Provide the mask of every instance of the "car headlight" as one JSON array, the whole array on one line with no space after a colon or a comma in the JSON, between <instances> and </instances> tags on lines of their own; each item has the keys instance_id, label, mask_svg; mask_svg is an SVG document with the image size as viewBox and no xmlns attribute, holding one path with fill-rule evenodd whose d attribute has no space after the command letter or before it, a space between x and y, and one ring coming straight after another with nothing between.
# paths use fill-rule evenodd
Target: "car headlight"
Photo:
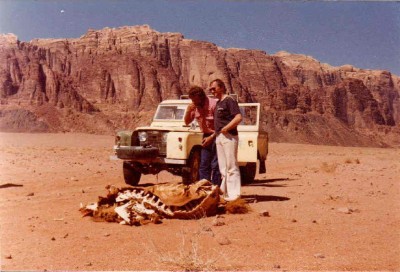
<instances>
[{"instance_id":1,"label":"car headlight","mask_svg":"<svg viewBox=\"0 0 400 272\"><path fill-rule=\"evenodd\" d=\"M145 142L147 139L147 132L143 131L142 131L138 133L138 137L140 142Z\"/></svg>"},{"instance_id":2,"label":"car headlight","mask_svg":"<svg viewBox=\"0 0 400 272\"><path fill-rule=\"evenodd\" d=\"M165 144L167 142L168 134L169 133L163 133L162 136L162 140Z\"/></svg>"}]
</instances>

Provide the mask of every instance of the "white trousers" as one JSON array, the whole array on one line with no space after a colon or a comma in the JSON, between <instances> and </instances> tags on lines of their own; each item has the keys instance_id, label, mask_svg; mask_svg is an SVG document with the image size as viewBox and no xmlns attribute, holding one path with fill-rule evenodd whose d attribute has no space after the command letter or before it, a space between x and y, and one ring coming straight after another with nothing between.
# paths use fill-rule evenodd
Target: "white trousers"
<instances>
[{"instance_id":1,"label":"white trousers","mask_svg":"<svg viewBox=\"0 0 400 272\"><path fill-rule=\"evenodd\" d=\"M220 133L216 139L216 144L218 160L219 167L222 178L221 189L224 194L224 199L228 201L234 200L240 197L241 191L241 183L240 172L237 159L238 145L238 136L234 136L230 134L223 135L225 134Z\"/></svg>"}]
</instances>

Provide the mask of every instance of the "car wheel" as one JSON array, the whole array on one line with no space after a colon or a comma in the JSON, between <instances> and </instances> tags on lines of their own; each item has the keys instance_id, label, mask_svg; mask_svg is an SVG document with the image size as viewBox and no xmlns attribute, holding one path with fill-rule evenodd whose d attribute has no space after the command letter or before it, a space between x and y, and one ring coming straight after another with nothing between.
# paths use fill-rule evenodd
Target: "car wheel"
<instances>
[{"instance_id":1,"label":"car wheel","mask_svg":"<svg viewBox=\"0 0 400 272\"><path fill-rule=\"evenodd\" d=\"M251 163L247 163L246 166L240 166L240 168L241 180L242 184L248 184L253 182L255 177L256 173L257 164L254 162L249 162Z\"/></svg>"},{"instance_id":2,"label":"car wheel","mask_svg":"<svg viewBox=\"0 0 400 272\"><path fill-rule=\"evenodd\" d=\"M199 169L200 165L201 153L200 149L194 149L191 153L187 163L187 166L182 169L182 182L185 184L190 184L195 182L199 180Z\"/></svg>"},{"instance_id":3,"label":"car wheel","mask_svg":"<svg viewBox=\"0 0 400 272\"><path fill-rule=\"evenodd\" d=\"M140 180L141 176L141 172L137 171L131 164L127 162L123 162L123 171L124 179L126 184L134 186L138 184Z\"/></svg>"}]
</instances>

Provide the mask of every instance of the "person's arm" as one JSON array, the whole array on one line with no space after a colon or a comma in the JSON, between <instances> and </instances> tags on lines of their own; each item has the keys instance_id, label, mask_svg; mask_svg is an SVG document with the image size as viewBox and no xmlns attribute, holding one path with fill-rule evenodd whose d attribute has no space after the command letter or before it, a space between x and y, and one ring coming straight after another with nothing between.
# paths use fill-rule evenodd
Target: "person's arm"
<instances>
[{"instance_id":1,"label":"person's arm","mask_svg":"<svg viewBox=\"0 0 400 272\"><path fill-rule=\"evenodd\" d=\"M239 125L242 120L242 116L239 112L238 114L236 114L234 118L225 126L221 129L221 133L225 134L229 132L231 130L235 128Z\"/></svg>"},{"instance_id":2,"label":"person's arm","mask_svg":"<svg viewBox=\"0 0 400 272\"><path fill-rule=\"evenodd\" d=\"M215 130L212 135L209 136L204 138L202 141L202 147L205 147L211 144L216 136Z\"/></svg>"},{"instance_id":3,"label":"person's arm","mask_svg":"<svg viewBox=\"0 0 400 272\"><path fill-rule=\"evenodd\" d=\"M227 106L229 110L229 111L234 117L230 122L221 129L221 133L225 134L229 132L230 130L234 129L239 125L242 120L242 117L238 103L233 98L229 97L227 97Z\"/></svg>"},{"instance_id":4,"label":"person's arm","mask_svg":"<svg viewBox=\"0 0 400 272\"><path fill-rule=\"evenodd\" d=\"M188 125L194 120L194 114L195 106L192 102L188 107L184 117L185 124Z\"/></svg>"}]
</instances>

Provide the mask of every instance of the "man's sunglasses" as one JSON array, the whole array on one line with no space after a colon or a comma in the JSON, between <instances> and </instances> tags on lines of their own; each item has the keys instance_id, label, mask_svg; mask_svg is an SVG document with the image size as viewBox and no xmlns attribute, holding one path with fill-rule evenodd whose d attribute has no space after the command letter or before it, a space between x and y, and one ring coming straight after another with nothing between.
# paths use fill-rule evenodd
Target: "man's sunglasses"
<instances>
[{"instance_id":1,"label":"man's sunglasses","mask_svg":"<svg viewBox=\"0 0 400 272\"><path fill-rule=\"evenodd\" d=\"M216 89L217 88L213 87L208 90L211 92L212 92L216 90Z\"/></svg>"}]
</instances>

